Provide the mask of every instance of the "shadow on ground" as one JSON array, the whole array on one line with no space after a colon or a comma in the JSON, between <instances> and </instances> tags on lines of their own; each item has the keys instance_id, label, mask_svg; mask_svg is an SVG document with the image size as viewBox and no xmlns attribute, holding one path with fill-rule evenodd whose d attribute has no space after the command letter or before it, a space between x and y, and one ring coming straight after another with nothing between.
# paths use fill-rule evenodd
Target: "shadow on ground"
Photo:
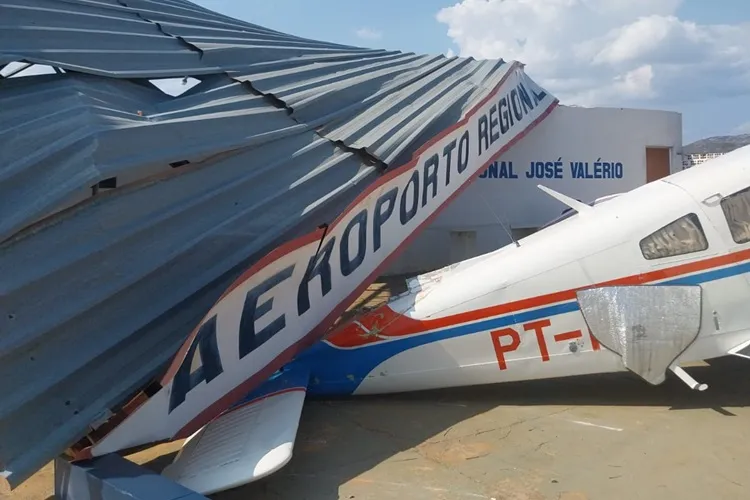
<instances>
[{"instance_id":1,"label":"shadow on ground","mask_svg":"<svg viewBox=\"0 0 750 500\"><path fill-rule=\"evenodd\" d=\"M735 416L726 407L741 408L750 404L750 380L747 361L737 358L719 358L710 362L710 366L691 367L686 370L700 382L708 384L710 388L704 392L691 391L673 375L661 386L651 386L630 374L599 375L552 380L523 382L384 396L329 400L309 400L304 408L293 459L283 470L262 481L212 496L215 500L266 499L295 499L326 500L339 499L339 486L356 478L381 463L420 445L463 421L496 408L543 406L551 407L592 406L607 406L660 407L675 411L694 409L711 409L721 416ZM158 470L170 463L174 453L150 461L147 466Z\"/></svg>"}]
</instances>

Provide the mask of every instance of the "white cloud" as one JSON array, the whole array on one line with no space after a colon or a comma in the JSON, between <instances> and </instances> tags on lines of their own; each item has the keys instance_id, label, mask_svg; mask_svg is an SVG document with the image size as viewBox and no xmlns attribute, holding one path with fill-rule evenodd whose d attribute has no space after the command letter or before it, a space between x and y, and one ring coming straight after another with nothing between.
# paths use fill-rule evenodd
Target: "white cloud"
<instances>
[{"instance_id":1,"label":"white cloud","mask_svg":"<svg viewBox=\"0 0 750 500\"><path fill-rule=\"evenodd\" d=\"M360 38L368 40L379 40L382 36L382 32L371 28L364 27L356 30L355 34Z\"/></svg>"},{"instance_id":2,"label":"white cloud","mask_svg":"<svg viewBox=\"0 0 750 500\"><path fill-rule=\"evenodd\" d=\"M682 0L463 0L438 12L437 19L448 26L448 34L458 46L463 57L515 59L525 63L528 74L568 104L593 105L618 105L647 102L665 104L704 100L709 96L750 95L750 23L731 25L708 25L682 20L675 15Z\"/></svg>"},{"instance_id":3,"label":"white cloud","mask_svg":"<svg viewBox=\"0 0 750 500\"><path fill-rule=\"evenodd\" d=\"M732 134L750 134L750 122L745 122L732 130Z\"/></svg>"}]
</instances>

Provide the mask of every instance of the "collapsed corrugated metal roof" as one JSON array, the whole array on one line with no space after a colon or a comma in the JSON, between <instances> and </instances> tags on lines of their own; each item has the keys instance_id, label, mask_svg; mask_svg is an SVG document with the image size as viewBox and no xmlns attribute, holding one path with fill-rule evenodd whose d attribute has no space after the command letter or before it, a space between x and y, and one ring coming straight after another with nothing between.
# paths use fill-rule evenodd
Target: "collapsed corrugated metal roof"
<instances>
[{"instance_id":1,"label":"collapsed corrugated metal roof","mask_svg":"<svg viewBox=\"0 0 750 500\"><path fill-rule=\"evenodd\" d=\"M154 376L227 286L246 268L276 245L330 220L385 169L405 161L427 140L453 123L497 84L505 63L364 49L299 38L221 15L183 0L0 0L0 65L19 60L65 69L66 73L0 79L0 409L0 468L14 487L88 431L91 424ZM148 79L188 76L203 81L178 97L170 97L149 83Z\"/></svg>"}]
</instances>

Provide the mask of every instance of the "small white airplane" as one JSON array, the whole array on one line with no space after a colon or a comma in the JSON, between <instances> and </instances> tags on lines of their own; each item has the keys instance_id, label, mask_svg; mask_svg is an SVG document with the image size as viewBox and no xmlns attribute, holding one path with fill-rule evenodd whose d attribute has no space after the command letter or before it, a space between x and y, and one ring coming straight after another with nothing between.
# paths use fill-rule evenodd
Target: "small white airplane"
<instances>
[{"instance_id":1,"label":"small white airplane","mask_svg":"<svg viewBox=\"0 0 750 500\"><path fill-rule=\"evenodd\" d=\"M670 370L695 391L708 389L679 367L687 363L732 354L749 358L750 327L750 145L703 164L589 205L540 186L544 191L572 209L565 217L529 236L493 252L408 280L409 291L332 329L324 339L303 350L244 397L240 396L196 429L174 433L170 437L190 436L164 475L199 493L208 494L250 483L281 469L291 458L304 400L309 396L378 394L614 372L631 371L653 386L662 383ZM174 412L184 403L200 413L210 406L206 398L191 392L212 387L210 381L238 364L216 340L215 326L201 328L176 361L173 379L183 376L187 391L174 384L164 397ZM159 420L157 393L81 456L99 455L160 438ZM232 315L241 325L245 318L242 300L258 301L261 294L229 300L213 319ZM273 306L267 299L246 321L256 321ZM274 321L265 321L265 329L273 327ZM308 272L320 270L310 265Z\"/></svg>"}]
</instances>

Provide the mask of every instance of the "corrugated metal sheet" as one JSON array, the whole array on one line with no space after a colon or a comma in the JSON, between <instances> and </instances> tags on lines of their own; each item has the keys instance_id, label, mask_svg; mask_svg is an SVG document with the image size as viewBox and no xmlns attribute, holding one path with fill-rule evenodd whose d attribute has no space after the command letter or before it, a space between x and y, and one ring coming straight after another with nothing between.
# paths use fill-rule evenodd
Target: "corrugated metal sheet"
<instances>
[{"instance_id":1,"label":"corrugated metal sheet","mask_svg":"<svg viewBox=\"0 0 750 500\"><path fill-rule=\"evenodd\" d=\"M62 78L51 77L15 79L11 88L0 87L0 106L14 111L2 117L20 126L2 127L0 150L12 154L3 160L2 197L3 229L14 229L54 208L54 204L104 178L145 172L149 175L124 187L88 199L15 234L0 247L0 332L0 421L9 432L0 434L0 450L6 469L30 472L65 447L103 410L126 395L171 356L185 336L242 268L288 234L312 229L357 194L364 181L373 180L376 168L363 165L359 158L292 121L284 111L274 108L227 78L225 84L166 103L162 92L125 81L66 75ZM42 106L3 106L4 96ZM172 170L167 162L188 158L192 164ZM21 110L30 108L40 119L21 120ZM145 111L141 118L133 110L138 96ZM48 124L34 130L33 122ZM18 429L35 429L33 435Z\"/></svg>"},{"instance_id":2,"label":"corrugated metal sheet","mask_svg":"<svg viewBox=\"0 0 750 500\"><path fill-rule=\"evenodd\" d=\"M172 99L153 86L149 87L128 81L67 73L36 78L13 78L4 83L0 95L0 158L4 167L0 173L0 241L45 214L90 197L92 185L116 176L118 188L149 176L171 172L170 163L187 160L193 163L205 162L214 155L239 148L247 148L305 132L311 138L313 133L290 118L285 110L272 105L262 96L253 94L248 87L221 75L213 77L177 99Z\"/></svg>"},{"instance_id":3,"label":"corrugated metal sheet","mask_svg":"<svg viewBox=\"0 0 750 500\"><path fill-rule=\"evenodd\" d=\"M246 66L250 62L236 58L238 49L255 54L251 61L271 61L308 54L329 54L334 52L373 53L377 51L302 39L229 18L182 0L161 1L105 0L0 0L0 52L22 57L33 62L102 75L127 78L144 77L148 78L211 74L237 66ZM167 35L164 29L180 27L197 35L208 28L226 34L241 33L243 37L222 36L204 41L206 48L211 50L218 65L207 63L201 48L177 37Z\"/></svg>"},{"instance_id":4,"label":"corrugated metal sheet","mask_svg":"<svg viewBox=\"0 0 750 500\"><path fill-rule=\"evenodd\" d=\"M501 62L483 63L467 59L399 54L359 61L355 65L350 61L325 63L313 62L290 69L238 75L232 71L231 75L241 81L250 81L255 89L281 100L292 109L292 116L302 122L313 123L324 136L354 148L364 149L386 163L406 161L411 154L410 143L426 141L448 125L457 121L470 104L494 86L502 75Z\"/></svg>"},{"instance_id":5,"label":"corrugated metal sheet","mask_svg":"<svg viewBox=\"0 0 750 500\"><path fill-rule=\"evenodd\" d=\"M378 175L380 167L397 166L437 132L455 123L461 114L490 91L504 71L504 63L363 49L303 39L223 16L183 0L0 0L0 63L25 60L71 70L65 74L0 80L0 349L0 470L7 469L15 486L86 432L90 422L133 392L158 371L225 288L245 268L280 243L330 220ZM168 97L144 79L195 76L203 82L177 98ZM104 191L116 177L116 188ZM92 197L92 185L103 189Z\"/></svg>"}]
</instances>

